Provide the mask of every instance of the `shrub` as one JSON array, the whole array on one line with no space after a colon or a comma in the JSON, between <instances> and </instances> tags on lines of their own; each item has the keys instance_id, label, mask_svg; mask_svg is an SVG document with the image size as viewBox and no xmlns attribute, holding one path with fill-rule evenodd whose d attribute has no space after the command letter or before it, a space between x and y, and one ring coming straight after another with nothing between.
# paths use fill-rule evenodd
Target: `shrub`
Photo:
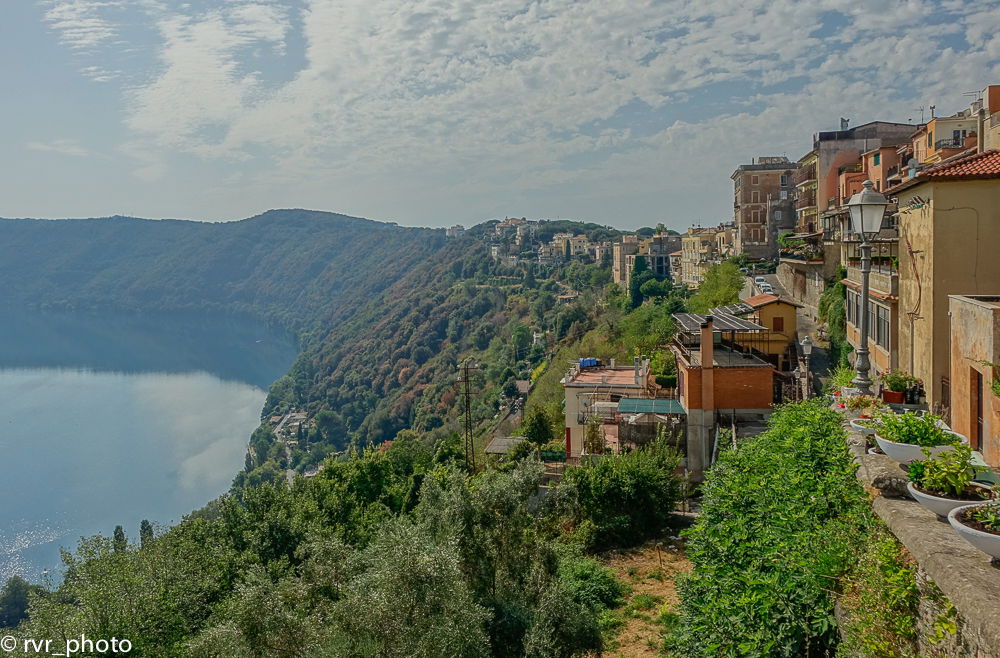
<instances>
[{"instance_id":1,"label":"shrub","mask_svg":"<svg viewBox=\"0 0 1000 658\"><path fill-rule=\"evenodd\" d=\"M661 437L646 446L620 456L599 457L581 466L567 469L564 478L564 486L570 486L576 493L579 503L577 523L590 520L596 528L593 535L594 549L614 545L632 545L657 532L666 526L675 505L681 496L682 482L675 472L680 462L680 455Z\"/></svg>"},{"instance_id":2,"label":"shrub","mask_svg":"<svg viewBox=\"0 0 1000 658\"><path fill-rule=\"evenodd\" d=\"M702 515L688 532L688 555L695 567L680 583L679 623L668 644L680 654L692 656L784 656L821 655L835 644L837 636L831 589L853 562L870 516L866 497L855 477L839 415L819 399L780 407L770 418L768 431L724 452L705 479Z\"/></svg>"},{"instance_id":3,"label":"shrub","mask_svg":"<svg viewBox=\"0 0 1000 658\"><path fill-rule=\"evenodd\" d=\"M592 559L583 557L564 558L560 563L558 573L560 579L572 594L574 599L596 612L618 607L626 588L617 580L612 572Z\"/></svg>"}]
</instances>

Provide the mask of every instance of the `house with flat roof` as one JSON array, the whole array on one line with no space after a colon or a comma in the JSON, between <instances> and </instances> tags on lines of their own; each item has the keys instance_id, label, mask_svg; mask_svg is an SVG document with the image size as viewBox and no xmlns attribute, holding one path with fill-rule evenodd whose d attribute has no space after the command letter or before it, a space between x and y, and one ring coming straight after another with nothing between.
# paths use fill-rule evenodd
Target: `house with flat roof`
<instances>
[{"instance_id":1,"label":"house with flat roof","mask_svg":"<svg viewBox=\"0 0 1000 658\"><path fill-rule=\"evenodd\" d=\"M616 414L618 402L624 398L653 398L657 386L650 372L649 359L636 357L630 366L618 366L613 359L607 366L594 359L582 359L573 365L561 382L564 388L565 400L565 437L568 463L577 463L581 455L596 450L586 450L585 441L588 424L597 422L602 424Z\"/></svg>"},{"instance_id":2,"label":"house with flat roof","mask_svg":"<svg viewBox=\"0 0 1000 658\"><path fill-rule=\"evenodd\" d=\"M670 347L676 358L678 374L678 399L687 417L686 454L686 467L695 479L700 479L703 472L712 464L716 431L719 426L729 427L739 420L754 420L769 416L774 400L774 366L754 353L754 348L745 339L738 343L737 336L766 335L767 328L749 320L728 314L708 315L678 313L673 315L678 325L678 333Z\"/></svg>"}]
</instances>

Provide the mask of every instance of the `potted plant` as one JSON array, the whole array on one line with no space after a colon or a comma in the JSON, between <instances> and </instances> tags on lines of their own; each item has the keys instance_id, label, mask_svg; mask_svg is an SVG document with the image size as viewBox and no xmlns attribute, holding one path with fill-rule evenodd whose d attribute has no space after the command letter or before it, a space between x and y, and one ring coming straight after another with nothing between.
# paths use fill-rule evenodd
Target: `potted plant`
<instances>
[{"instance_id":1,"label":"potted plant","mask_svg":"<svg viewBox=\"0 0 1000 658\"><path fill-rule=\"evenodd\" d=\"M960 444L932 458L928 448L923 449L928 458L911 462L908 467L908 474L911 480L907 484L908 493L919 503L943 519L954 509L989 498L989 489L984 486L973 483L975 472L971 459L971 449L966 445Z\"/></svg>"},{"instance_id":2,"label":"potted plant","mask_svg":"<svg viewBox=\"0 0 1000 658\"><path fill-rule=\"evenodd\" d=\"M874 421L876 443L883 453L901 463L906 463L924 458L923 448L927 448L931 456L942 453L962 441L960 436L946 429L938 416L927 414L920 416L913 413L896 414L890 413L880 413Z\"/></svg>"},{"instance_id":3,"label":"potted plant","mask_svg":"<svg viewBox=\"0 0 1000 658\"><path fill-rule=\"evenodd\" d=\"M883 401L889 403L902 404L905 399L905 392L908 385L916 381L914 378L899 370L892 370L879 374L878 379L882 387L881 394Z\"/></svg>"},{"instance_id":4,"label":"potted plant","mask_svg":"<svg viewBox=\"0 0 1000 658\"><path fill-rule=\"evenodd\" d=\"M984 504L965 505L954 509L948 515L949 523L962 537L976 548L991 556L993 564L1000 564L1000 499Z\"/></svg>"}]
</instances>

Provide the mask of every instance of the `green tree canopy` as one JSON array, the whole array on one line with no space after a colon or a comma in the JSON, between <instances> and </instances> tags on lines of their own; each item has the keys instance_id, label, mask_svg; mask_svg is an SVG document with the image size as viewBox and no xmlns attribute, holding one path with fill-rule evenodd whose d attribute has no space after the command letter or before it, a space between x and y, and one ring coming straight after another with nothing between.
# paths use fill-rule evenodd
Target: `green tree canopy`
<instances>
[{"instance_id":1,"label":"green tree canopy","mask_svg":"<svg viewBox=\"0 0 1000 658\"><path fill-rule=\"evenodd\" d=\"M735 264L731 263L721 263L710 268L697 291L688 301L688 308L695 313L706 313L710 308L737 303L744 284L744 278Z\"/></svg>"}]
</instances>

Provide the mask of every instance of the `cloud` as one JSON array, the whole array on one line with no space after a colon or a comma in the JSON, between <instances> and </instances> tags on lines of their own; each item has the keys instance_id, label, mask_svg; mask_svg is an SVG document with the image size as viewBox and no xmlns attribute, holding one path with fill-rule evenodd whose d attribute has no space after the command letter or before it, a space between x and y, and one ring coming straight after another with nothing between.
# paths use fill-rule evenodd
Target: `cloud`
<instances>
[{"instance_id":1,"label":"cloud","mask_svg":"<svg viewBox=\"0 0 1000 658\"><path fill-rule=\"evenodd\" d=\"M42 152L46 152L75 157L87 157L91 153L74 139L55 139L46 142L30 141L25 144L26 149Z\"/></svg>"},{"instance_id":2,"label":"cloud","mask_svg":"<svg viewBox=\"0 0 1000 658\"><path fill-rule=\"evenodd\" d=\"M145 22L155 27L153 73L123 81L129 153L140 154L139 174L149 179L171 175L167 155L217 164L221 181L263 194L295 191L305 198L333 198L391 216L426 206L412 221L451 221L516 197L541 209L605 211L623 202L647 216L660 204L682 214L705 204L689 200L693 192L711 200L711 213L722 219L728 203L727 176L737 164L758 154L787 152L794 157L807 150L812 133L836 124L836 118L906 120L917 103L963 104L960 93L1000 79L1000 39L994 1L879 0L857 8L832 0L804 3L793 0L705 0L695 3L667 0L305 0L296 3L249 0L181 4L144 0ZM114 38L115 1L62 2L58 22L64 41L76 48ZM112 57L96 64L102 71L122 68Z\"/></svg>"},{"instance_id":3,"label":"cloud","mask_svg":"<svg viewBox=\"0 0 1000 658\"><path fill-rule=\"evenodd\" d=\"M108 10L120 8L123 3L119 0L48 0L42 4L47 7L43 19L55 30L60 33L60 39L63 44L78 50L90 50L114 38L118 34L113 20L105 16Z\"/></svg>"}]
</instances>

